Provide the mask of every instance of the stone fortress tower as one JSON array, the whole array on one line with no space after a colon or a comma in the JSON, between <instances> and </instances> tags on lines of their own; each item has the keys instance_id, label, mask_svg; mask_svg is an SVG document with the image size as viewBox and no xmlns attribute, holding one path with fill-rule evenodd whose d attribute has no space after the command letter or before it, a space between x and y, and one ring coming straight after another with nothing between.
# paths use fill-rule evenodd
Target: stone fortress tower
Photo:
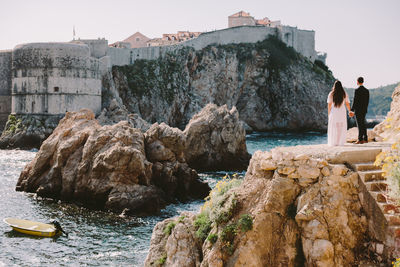
<instances>
[{"instance_id":1,"label":"stone fortress tower","mask_svg":"<svg viewBox=\"0 0 400 267\"><path fill-rule=\"evenodd\" d=\"M84 107L91 109L96 113L100 113L101 105L101 73L99 60L90 56L90 50L88 46L83 44L63 43L30 43L16 46L13 50L12 55L12 105L11 114L20 114L56 115L63 114L68 111L76 111Z\"/></svg>"}]
</instances>

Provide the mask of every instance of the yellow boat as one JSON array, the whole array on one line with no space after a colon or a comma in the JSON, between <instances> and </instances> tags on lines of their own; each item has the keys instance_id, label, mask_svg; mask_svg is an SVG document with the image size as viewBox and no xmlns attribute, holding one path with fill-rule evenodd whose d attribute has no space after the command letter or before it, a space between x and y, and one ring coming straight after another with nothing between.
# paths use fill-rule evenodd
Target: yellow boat
<instances>
[{"instance_id":1,"label":"yellow boat","mask_svg":"<svg viewBox=\"0 0 400 267\"><path fill-rule=\"evenodd\" d=\"M43 237L52 237L59 233L59 230L53 224L49 224L38 222L26 220L14 218L5 218L3 221L12 227L12 229L18 232L30 235L38 236Z\"/></svg>"}]
</instances>

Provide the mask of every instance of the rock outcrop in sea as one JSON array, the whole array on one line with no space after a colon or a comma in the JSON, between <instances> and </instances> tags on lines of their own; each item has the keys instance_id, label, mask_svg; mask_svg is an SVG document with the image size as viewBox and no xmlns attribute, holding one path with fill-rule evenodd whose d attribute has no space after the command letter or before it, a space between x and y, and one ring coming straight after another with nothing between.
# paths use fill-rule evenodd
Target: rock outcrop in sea
<instances>
[{"instance_id":1,"label":"rock outcrop in sea","mask_svg":"<svg viewBox=\"0 0 400 267\"><path fill-rule=\"evenodd\" d=\"M235 106L230 111L226 105L219 107L214 104L208 104L190 120L184 131L186 138L185 156L189 165L197 170L209 171L220 170L228 171L229 170L237 170L241 171L246 169L248 165L251 155L247 152L246 141L246 135L243 123L239 119L239 115Z\"/></svg>"},{"instance_id":2,"label":"rock outcrop in sea","mask_svg":"<svg viewBox=\"0 0 400 267\"><path fill-rule=\"evenodd\" d=\"M16 115L10 114L5 127L0 137L0 149L16 148L25 149L39 148L42 143L52 132L57 126L59 121L64 115L55 116L37 115Z\"/></svg>"},{"instance_id":3,"label":"rock outcrop in sea","mask_svg":"<svg viewBox=\"0 0 400 267\"><path fill-rule=\"evenodd\" d=\"M383 138L387 141L393 142L398 140L400 137L400 83L395 89L392 95L392 100L390 110L386 117L385 121L384 121L373 128L375 133Z\"/></svg>"},{"instance_id":4,"label":"rock outcrop in sea","mask_svg":"<svg viewBox=\"0 0 400 267\"><path fill-rule=\"evenodd\" d=\"M112 70L113 84L127 109L131 113L137 113L145 120L151 123L158 122L164 122L169 125L183 129L192 117L210 102L220 106L227 104L229 109L236 106L241 120L254 130L258 131L281 130L326 130L327 126L326 112L320 112L326 109L326 98L333 85L334 79L331 73L323 63L318 61L314 63L300 55L293 49L288 47L275 37L271 37L261 42L249 44L212 45L200 50L196 50L187 47L172 53L168 53L156 60L148 60L136 59L132 65L122 66L114 66Z\"/></svg>"},{"instance_id":5,"label":"rock outcrop in sea","mask_svg":"<svg viewBox=\"0 0 400 267\"><path fill-rule=\"evenodd\" d=\"M78 112L68 112L51 135L43 143L34 160L27 165L20 175L16 188L20 191L33 192L40 196L74 202L90 207L120 212L124 210L127 214L149 213L157 211L167 203L175 199L200 198L206 196L209 191L209 186L200 180L195 170L189 168L185 161L183 150L185 146L184 139L179 129L174 129L166 125L154 125L144 135L140 129L133 128L127 121L122 121L116 124L101 126L90 110L82 110Z\"/></svg>"},{"instance_id":6,"label":"rock outcrop in sea","mask_svg":"<svg viewBox=\"0 0 400 267\"><path fill-rule=\"evenodd\" d=\"M337 147L328 152L323 144L318 146L302 146L287 148L276 148L269 152L258 151L253 155L244 180L234 179L220 182L211 192L199 214L185 213L178 217L167 219L157 224L153 231L150 250L144 266L156 266L161 262L168 266L320 266L384 266L386 248L381 244L375 244L373 222L365 213L367 195L360 188L364 186L353 166L343 162L354 162L360 152L356 149L367 149L359 157L373 157L380 152L375 149L356 148L345 153L346 148Z\"/></svg>"}]
</instances>

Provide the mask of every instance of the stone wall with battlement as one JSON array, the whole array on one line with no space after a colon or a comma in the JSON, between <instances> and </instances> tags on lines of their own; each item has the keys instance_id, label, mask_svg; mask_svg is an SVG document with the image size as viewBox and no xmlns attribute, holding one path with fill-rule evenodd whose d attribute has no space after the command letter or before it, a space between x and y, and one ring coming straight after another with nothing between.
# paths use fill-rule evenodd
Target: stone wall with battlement
<instances>
[{"instance_id":1,"label":"stone wall with battlement","mask_svg":"<svg viewBox=\"0 0 400 267\"><path fill-rule=\"evenodd\" d=\"M11 112L11 82L12 84L11 73L12 50L8 50L6 51L0 51L0 132L3 129L7 121L8 116Z\"/></svg>"}]
</instances>

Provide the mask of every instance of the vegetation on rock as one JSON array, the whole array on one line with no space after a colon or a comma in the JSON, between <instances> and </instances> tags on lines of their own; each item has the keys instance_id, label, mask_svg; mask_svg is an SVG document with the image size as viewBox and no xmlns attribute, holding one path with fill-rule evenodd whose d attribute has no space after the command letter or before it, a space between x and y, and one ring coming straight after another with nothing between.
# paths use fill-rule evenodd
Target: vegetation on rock
<instances>
[{"instance_id":1,"label":"vegetation on rock","mask_svg":"<svg viewBox=\"0 0 400 267\"><path fill-rule=\"evenodd\" d=\"M171 221L173 222L168 223L163 232L164 232L165 235L169 236L171 233L172 229L176 226L176 222L175 221Z\"/></svg>"},{"instance_id":2,"label":"vegetation on rock","mask_svg":"<svg viewBox=\"0 0 400 267\"><path fill-rule=\"evenodd\" d=\"M398 142L393 143L390 150L381 152L377 157L375 163L376 166L382 166L383 175L386 179L388 186L388 193L389 197L397 202L397 204L400 204L400 140L396 141ZM387 118L387 121L391 122L391 118Z\"/></svg>"}]
</instances>

